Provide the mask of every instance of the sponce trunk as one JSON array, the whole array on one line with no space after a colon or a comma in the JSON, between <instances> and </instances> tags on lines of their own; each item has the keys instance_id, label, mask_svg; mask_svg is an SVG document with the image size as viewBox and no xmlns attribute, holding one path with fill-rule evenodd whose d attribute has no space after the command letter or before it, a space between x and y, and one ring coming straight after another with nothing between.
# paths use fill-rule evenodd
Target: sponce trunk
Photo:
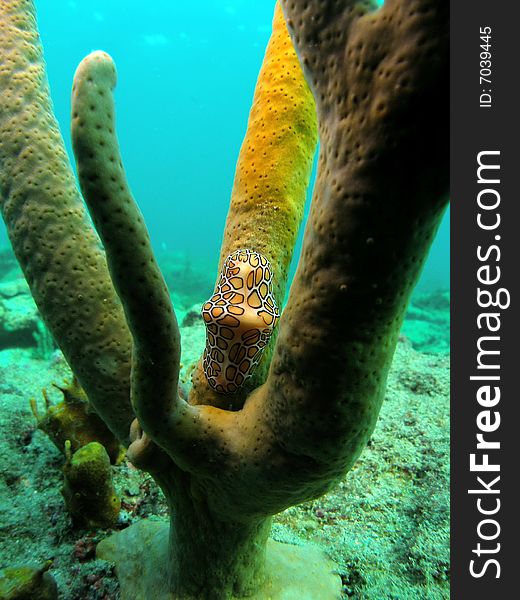
<instances>
[{"instance_id":1,"label":"sponce trunk","mask_svg":"<svg viewBox=\"0 0 520 600\"><path fill-rule=\"evenodd\" d=\"M322 552L314 546L296 546L268 540L271 518L264 518L246 523L223 519L212 513L204 501L194 499L189 492L183 491L177 494L171 508L171 522L143 520L101 542L97 549L97 557L115 562L123 600L229 600L243 598L251 600L278 600L292 598L299 600L335 600L340 596L341 580L334 574L335 565L323 556Z\"/></svg>"},{"instance_id":2,"label":"sponce trunk","mask_svg":"<svg viewBox=\"0 0 520 600\"><path fill-rule=\"evenodd\" d=\"M237 597L249 596L263 585L266 579L266 544L271 524L271 518L265 518L248 524L221 520L201 506L189 501L171 514L168 551L169 559L169 585L174 594L182 598L195 598L202 600L221 600Z\"/></svg>"}]
</instances>

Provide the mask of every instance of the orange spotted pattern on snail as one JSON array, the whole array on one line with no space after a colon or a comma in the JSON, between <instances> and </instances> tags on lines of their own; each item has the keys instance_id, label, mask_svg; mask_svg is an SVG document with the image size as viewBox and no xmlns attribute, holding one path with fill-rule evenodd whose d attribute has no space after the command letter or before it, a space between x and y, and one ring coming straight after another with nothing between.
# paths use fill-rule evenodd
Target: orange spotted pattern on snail
<instances>
[{"instance_id":1,"label":"orange spotted pattern on snail","mask_svg":"<svg viewBox=\"0 0 520 600\"><path fill-rule=\"evenodd\" d=\"M221 394L235 392L251 376L267 345L279 318L280 314L272 293L272 281L273 273L269 262L263 255L248 249L234 251L225 261L214 294L202 307L202 314L206 327L206 345L203 357L203 369L210 386Z\"/></svg>"}]
</instances>

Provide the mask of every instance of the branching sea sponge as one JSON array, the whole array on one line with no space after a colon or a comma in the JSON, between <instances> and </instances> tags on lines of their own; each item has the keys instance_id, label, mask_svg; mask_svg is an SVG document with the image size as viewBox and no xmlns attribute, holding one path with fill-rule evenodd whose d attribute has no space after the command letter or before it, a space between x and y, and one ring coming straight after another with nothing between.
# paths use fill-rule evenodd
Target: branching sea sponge
<instances>
[{"instance_id":1,"label":"branching sea sponge","mask_svg":"<svg viewBox=\"0 0 520 600\"><path fill-rule=\"evenodd\" d=\"M0 5L0 88L2 100L0 104L0 204L14 251L26 277L37 305L48 327L93 405L112 431L125 442L134 415L128 402L131 340L120 303L111 283L104 254L87 217L52 109L32 0L5 0Z\"/></svg>"},{"instance_id":2,"label":"branching sea sponge","mask_svg":"<svg viewBox=\"0 0 520 600\"><path fill-rule=\"evenodd\" d=\"M131 460L154 475L172 509L169 536L162 529L146 538L154 547L153 565L141 557L140 581L122 582L122 592L129 597L220 599L251 595L276 597L271 569L282 568L275 546L266 544L272 515L292 505L321 495L352 466L373 431L384 395L386 379L406 305L446 206L448 182L448 0L388 0L381 9L354 0L286 0L276 7L272 34L258 82L246 136L241 150L221 254L220 268L233 252L246 249L266 258L272 266L273 304L281 305L315 147L317 113L320 143L318 175L299 264L285 310L257 369L241 387L221 394L206 377L203 358L195 370L188 399L178 394L180 346L179 332L169 294L153 255L147 230L127 184L117 142L112 92L116 78L114 63L105 52L93 52L79 66L74 81L72 135L81 188L106 253L106 260L85 218L50 107L31 1L9 0L0 5L0 89L6 100L0 108L0 188L2 208L15 250L45 320L96 410L122 442L128 443ZM309 597L335 598L334 583ZM298 598L307 583L297 579Z\"/></svg>"}]
</instances>

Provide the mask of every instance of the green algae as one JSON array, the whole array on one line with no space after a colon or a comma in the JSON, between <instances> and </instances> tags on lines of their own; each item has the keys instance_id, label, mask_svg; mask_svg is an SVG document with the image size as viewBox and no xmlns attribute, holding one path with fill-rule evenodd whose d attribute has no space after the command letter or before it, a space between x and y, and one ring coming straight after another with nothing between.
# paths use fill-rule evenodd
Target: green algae
<instances>
[{"instance_id":1,"label":"green algae","mask_svg":"<svg viewBox=\"0 0 520 600\"><path fill-rule=\"evenodd\" d=\"M104 447L97 442L92 442L76 450L75 454L70 454L70 445L68 445L68 459L63 469L64 475L64 483L62 491L66 506L77 524L87 527L109 527L117 521L120 509L120 500L116 493L113 483L111 467L109 457Z\"/></svg>"},{"instance_id":2,"label":"green algae","mask_svg":"<svg viewBox=\"0 0 520 600\"><path fill-rule=\"evenodd\" d=\"M56 583L54 578L47 572L53 561L48 561L39 567L22 566L11 568L6 568L0 571L0 600L57 600L58 596Z\"/></svg>"},{"instance_id":3,"label":"green algae","mask_svg":"<svg viewBox=\"0 0 520 600\"><path fill-rule=\"evenodd\" d=\"M92 442L99 442L104 446L113 464L117 464L122 458L123 449L115 437L89 403L85 393L74 377L71 383L63 387L53 384L63 395L63 401L51 406L46 390L42 391L45 400L47 411L42 415L38 414L34 400L31 405L40 429L45 432L60 451L64 452L66 442L70 443L71 451L75 452L80 448Z\"/></svg>"}]
</instances>

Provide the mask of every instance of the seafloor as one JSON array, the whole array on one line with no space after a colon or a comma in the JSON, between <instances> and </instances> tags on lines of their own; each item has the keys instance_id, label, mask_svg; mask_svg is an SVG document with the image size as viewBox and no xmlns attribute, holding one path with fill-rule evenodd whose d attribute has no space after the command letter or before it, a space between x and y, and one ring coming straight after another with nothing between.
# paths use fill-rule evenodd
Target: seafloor
<instances>
[{"instance_id":1,"label":"seafloor","mask_svg":"<svg viewBox=\"0 0 520 600\"><path fill-rule=\"evenodd\" d=\"M446 290L416 295L409 309L389 379L387 394L377 428L357 464L332 492L317 500L290 509L274 518L273 538L297 544L312 540L336 561L343 583L343 597L362 600L448 599L449 593L449 295ZM63 456L37 427L28 401L36 397L40 411L44 410L41 388L47 388L55 401L60 400L57 390L52 391L51 382L62 383L70 377L68 368L40 321L21 275L9 250L0 251L0 569L21 565L37 565L52 559L51 573L58 582L60 598L67 600L117 600L118 587L111 564L94 559L95 544L109 533L104 529L88 530L74 528L61 495ZM182 333L184 371L198 356L204 344L204 328L193 306L210 294L212 282L202 269L170 254L160 258L166 277L183 294L173 294ZM165 516L166 508L152 479L126 462L113 469L123 508L117 528L121 529L146 516Z\"/></svg>"}]
</instances>

